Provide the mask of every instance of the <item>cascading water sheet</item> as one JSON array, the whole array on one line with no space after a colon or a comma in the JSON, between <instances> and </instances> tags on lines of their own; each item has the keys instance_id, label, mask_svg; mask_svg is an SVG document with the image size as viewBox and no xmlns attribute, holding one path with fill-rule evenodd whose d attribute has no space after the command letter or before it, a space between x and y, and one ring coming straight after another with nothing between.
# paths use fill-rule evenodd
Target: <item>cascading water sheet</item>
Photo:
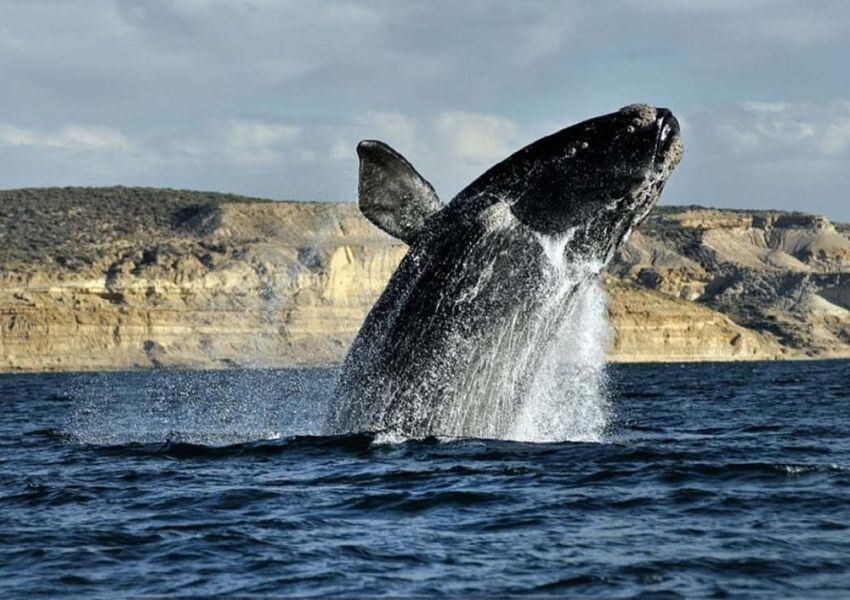
<instances>
[{"instance_id":1,"label":"cascading water sheet","mask_svg":"<svg viewBox=\"0 0 850 600\"><path fill-rule=\"evenodd\" d=\"M577 287L566 317L561 322L558 332L546 350L540 365L533 378L513 428L507 436L511 440L534 442L582 441L602 441L611 416L611 409L606 386L605 356L610 333L607 317L605 290L597 279Z\"/></svg>"}]
</instances>

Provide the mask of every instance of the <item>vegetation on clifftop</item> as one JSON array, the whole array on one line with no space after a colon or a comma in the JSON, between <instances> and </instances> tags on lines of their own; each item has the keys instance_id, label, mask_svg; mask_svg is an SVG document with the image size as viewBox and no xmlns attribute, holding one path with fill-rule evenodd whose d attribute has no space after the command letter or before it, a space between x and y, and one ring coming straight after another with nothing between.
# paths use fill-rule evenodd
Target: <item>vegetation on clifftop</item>
<instances>
[{"instance_id":1,"label":"vegetation on clifftop","mask_svg":"<svg viewBox=\"0 0 850 600\"><path fill-rule=\"evenodd\" d=\"M136 240L156 241L180 235L182 225L208 207L230 202L248 202L267 203L272 201L228 194L167 189L116 186L101 188L77 187L0 190L0 269L27 269L34 265L56 266L72 270L96 265L118 246Z\"/></svg>"}]
</instances>

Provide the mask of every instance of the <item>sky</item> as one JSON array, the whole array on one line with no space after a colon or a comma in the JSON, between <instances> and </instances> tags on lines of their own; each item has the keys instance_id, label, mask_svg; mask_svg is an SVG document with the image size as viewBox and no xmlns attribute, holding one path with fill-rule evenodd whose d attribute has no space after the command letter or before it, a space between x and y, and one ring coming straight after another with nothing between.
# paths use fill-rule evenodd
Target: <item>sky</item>
<instances>
[{"instance_id":1,"label":"sky","mask_svg":"<svg viewBox=\"0 0 850 600\"><path fill-rule=\"evenodd\" d=\"M666 189L661 203L808 211L850 222L850 1L746 0L483 1L443 2L300 0L0 0L0 188L119 184L221 191L276 199L355 200L357 180L356 142L365 138L384 140L405 155L447 201L485 169L532 140L578 121L640 101L671 108L682 123L686 154Z\"/></svg>"}]
</instances>

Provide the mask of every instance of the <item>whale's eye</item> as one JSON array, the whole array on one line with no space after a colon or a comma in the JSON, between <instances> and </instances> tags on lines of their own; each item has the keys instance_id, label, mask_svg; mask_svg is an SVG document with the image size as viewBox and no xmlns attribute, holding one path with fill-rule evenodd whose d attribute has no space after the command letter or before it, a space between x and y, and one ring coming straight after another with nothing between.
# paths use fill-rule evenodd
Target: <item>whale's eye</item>
<instances>
[{"instance_id":1,"label":"whale's eye","mask_svg":"<svg viewBox=\"0 0 850 600\"><path fill-rule=\"evenodd\" d=\"M635 127L632 125L628 125L626 128L627 133L634 133L635 131Z\"/></svg>"}]
</instances>

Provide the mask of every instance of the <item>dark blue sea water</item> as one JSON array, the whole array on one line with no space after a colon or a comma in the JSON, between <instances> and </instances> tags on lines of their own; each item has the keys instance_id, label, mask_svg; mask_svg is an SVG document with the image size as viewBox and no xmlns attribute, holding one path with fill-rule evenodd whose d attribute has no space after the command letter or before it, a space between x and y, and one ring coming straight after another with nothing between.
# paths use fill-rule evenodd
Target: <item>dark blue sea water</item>
<instances>
[{"instance_id":1,"label":"dark blue sea water","mask_svg":"<svg viewBox=\"0 0 850 600\"><path fill-rule=\"evenodd\" d=\"M615 415L608 434L598 443L537 444L473 440L425 440L385 444L367 437L327 438L291 435L316 429L333 371L175 372L1 376L0 389L0 597L121 597L137 595L221 595L472 596L515 595L847 597L850 583L850 362L612 366L611 395Z\"/></svg>"}]
</instances>

